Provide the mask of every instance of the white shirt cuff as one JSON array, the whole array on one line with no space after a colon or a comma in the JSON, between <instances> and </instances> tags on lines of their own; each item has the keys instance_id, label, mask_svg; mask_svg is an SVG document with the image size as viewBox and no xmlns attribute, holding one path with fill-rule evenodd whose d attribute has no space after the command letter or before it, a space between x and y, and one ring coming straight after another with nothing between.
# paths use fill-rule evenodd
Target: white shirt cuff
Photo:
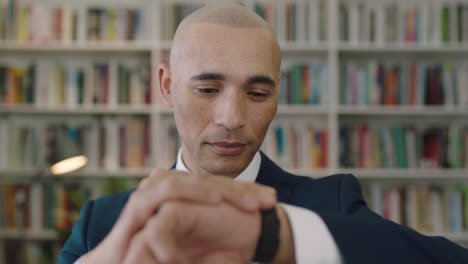
<instances>
[{"instance_id":1,"label":"white shirt cuff","mask_svg":"<svg viewBox=\"0 0 468 264\"><path fill-rule=\"evenodd\" d=\"M343 264L340 253L332 235L323 221L315 212L299 207L281 203L280 205L284 208L288 216L294 237L296 264L312 264L316 263L325 264Z\"/></svg>"}]
</instances>

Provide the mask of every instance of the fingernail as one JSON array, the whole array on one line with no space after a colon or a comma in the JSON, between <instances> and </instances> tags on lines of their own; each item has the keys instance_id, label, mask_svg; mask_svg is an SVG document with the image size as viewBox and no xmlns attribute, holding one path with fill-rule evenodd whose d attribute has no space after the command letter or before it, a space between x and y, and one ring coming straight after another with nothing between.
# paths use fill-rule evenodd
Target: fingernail
<instances>
[{"instance_id":1,"label":"fingernail","mask_svg":"<svg viewBox=\"0 0 468 264\"><path fill-rule=\"evenodd\" d=\"M244 195L243 199L244 205L250 209L257 209L259 205L259 202L253 196L249 195Z\"/></svg>"}]
</instances>

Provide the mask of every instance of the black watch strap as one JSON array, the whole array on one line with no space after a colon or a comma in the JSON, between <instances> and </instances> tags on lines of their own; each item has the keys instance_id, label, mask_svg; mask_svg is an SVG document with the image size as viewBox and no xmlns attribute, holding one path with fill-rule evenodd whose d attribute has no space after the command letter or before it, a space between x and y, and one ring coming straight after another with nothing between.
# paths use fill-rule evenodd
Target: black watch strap
<instances>
[{"instance_id":1,"label":"black watch strap","mask_svg":"<svg viewBox=\"0 0 468 264\"><path fill-rule=\"evenodd\" d=\"M276 208L261 211L261 231L253 261L263 263L270 263L274 258L278 250L279 246L279 242L280 222L277 213Z\"/></svg>"}]
</instances>

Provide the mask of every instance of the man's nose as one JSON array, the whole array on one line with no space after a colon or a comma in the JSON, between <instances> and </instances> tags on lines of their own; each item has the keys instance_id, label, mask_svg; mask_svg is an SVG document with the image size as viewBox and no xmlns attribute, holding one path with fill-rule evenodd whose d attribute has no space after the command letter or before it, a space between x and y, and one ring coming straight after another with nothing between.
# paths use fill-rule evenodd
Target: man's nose
<instances>
[{"instance_id":1,"label":"man's nose","mask_svg":"<svg viewBox=\"0 0 468 264\"><path fill-rule=\"evenodd\" d=\"M214 121L216 125L220 125L224 127L229 130L235 130L244 127L246 122L246 111L247 113L246 104L246 98L243 98L240 92L234 93L227 93L220 97L216 105L215 113L214 117L215 117Z\"/></svg>"}]
</instances>

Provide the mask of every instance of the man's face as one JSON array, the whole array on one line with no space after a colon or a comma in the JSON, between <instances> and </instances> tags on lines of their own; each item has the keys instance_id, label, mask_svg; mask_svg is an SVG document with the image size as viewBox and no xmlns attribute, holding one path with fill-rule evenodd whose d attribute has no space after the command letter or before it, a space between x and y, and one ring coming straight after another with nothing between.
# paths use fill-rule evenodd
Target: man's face
<instances>
[{"instance_id":1,"label":"man's face","mask_svg":"<svg viewBox=\"0 0 468 264\"><path fill-rule=\"evenodd\" d=\"M274 47L273 35L263 28L240 28L204 23L191 24L183 38L183 43L178 47L171 66L170 81L170 94L167 101L174 109L175 121L182 140L183 148L183 160L193 173L217 175L236 176L246 168L260 146L266 134L269 125L277 110L279 75L279 69Z\"/></svg>"}]
</instances>

